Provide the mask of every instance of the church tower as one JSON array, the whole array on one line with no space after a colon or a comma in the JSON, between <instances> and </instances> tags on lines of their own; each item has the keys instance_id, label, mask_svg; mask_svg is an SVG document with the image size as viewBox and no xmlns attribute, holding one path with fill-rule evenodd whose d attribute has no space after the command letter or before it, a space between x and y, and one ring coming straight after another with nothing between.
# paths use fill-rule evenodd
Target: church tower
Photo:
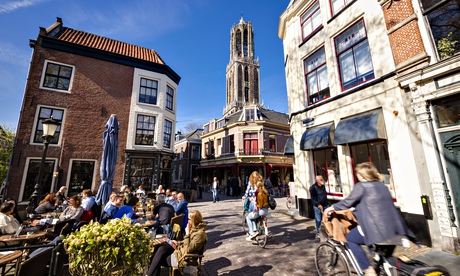
<instances>
[{"instance_id":1,"label":"church tower","mask_svg":"<svg viewBox=\"0 0 460 276\"><path fill-rule=\"evenodd\" d=\"M240 110L245 106L251 105L254 106L259 106L260 96L259 76L260 72L259 62L255 57L253 28L251 22L245 22L242 17L238 24L234 25L231 30L230 41L230 59L226 69L226 105L224 111L224 116L230 115Z\"/></svg>"}]
</instances>

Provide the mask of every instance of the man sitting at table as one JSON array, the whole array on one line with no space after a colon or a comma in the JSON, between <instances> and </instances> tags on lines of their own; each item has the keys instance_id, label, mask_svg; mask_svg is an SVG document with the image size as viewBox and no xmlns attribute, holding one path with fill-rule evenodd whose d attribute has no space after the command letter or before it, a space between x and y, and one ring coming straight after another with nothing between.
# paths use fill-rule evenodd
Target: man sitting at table
<instances>
[{"instance_id":1,"label":"man sitting at table","mask_svg":"<svg viewBox=\"0 0 460 276\"><path fill-rule=\"evenodd\" d=\"M174 216L175 212L174 208L169 204L165 203L165 196L164 194L160 194L157 196L157 200L159 204L154 208L153 212L154 222L153 227L158 229L156 233L160 233L162 232L166 234L167 234L168 228L169 225L172 217Z\"/></svg>"},{"instance_id":2,"label":"man sitting at table","mask_svg":"<svg viewBox=\"0 0 460 276\"><path fill-rule=\"evenodd\" d=\"M121 194L112 193L110 197L110 201L108 202L104 208L101 220L101 223L105 223L109 220L114 218L120 207L122 207L124 202L124 196L125 195Z\"/></svg>"},{"instance_id":3,"label":"man sitting at table","mask_svg":"<svg viewBox=\"0 0 460 276\"><path fill-rule=\"evenodd\" d=\"M20 224L13 215L14 210L15 206L15 202L11 200L12 201L5 201L0 207L0 233L3 234L14 234L19 229L20 225Z\"/></svg>"},{"instance_id":4,"label":"man sitting at table","mask_svg":"<svg viewBox=\"0 0 460 276\"><path fill-rule=\"evenodd\" d=\"M125 216L129 218L134 222L136 222L136 216L134 208L139 201L139 199L135 196L131 194L129 194L128 197L127 202L125 205L118 209L119 210L115 213L114 218L123 218L123 216Z\"/></svg>"},{"instance_id":5,"label":"man sitting at table","mask_svg":"<svg viewBox=\"0 0 460 276\"><path fill-rule=\"evenodd\" d=\"M79 197L77 196L73 196L68 200L69 205L61 214L59 217L59 220L62 221L74 219L79 222L82 215L84 210L81 206L81 201Z\"/></svg>"},{"instance_id":6,"label":"man sitting at table","mask_svg":"<svg viewBox=\"0 0 460 276\"><path fill-rule=\"evenodd\" d=\"M181 227L182 232L184 232L186 227L188 223L188 203L185 199L184 196L185 195L181 192L177 194L177 201L178 203L176 207L175 206L175 211L176 215L179 215L184 214L184 218Z\"/></svg>"},{"instance_id":7,"label":"man sitting at table","mask_svg":"<svg viewBox=\"0 0 460 276\"><path fill-rule=\"evenodd\" d=\"M176 209L177 203L178 205L177 198L176 199L177 192L175 190L171 190L170 196L165 199L165 202L168 204L172 205L174 209L175 207Z\"/></svg>"}]
</instances>

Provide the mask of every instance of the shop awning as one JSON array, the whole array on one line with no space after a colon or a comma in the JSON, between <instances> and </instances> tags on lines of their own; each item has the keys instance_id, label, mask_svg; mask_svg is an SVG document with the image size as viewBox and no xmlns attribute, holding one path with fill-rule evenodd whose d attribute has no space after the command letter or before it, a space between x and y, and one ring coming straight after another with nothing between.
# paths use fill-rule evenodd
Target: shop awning
<instances>
[{"instance_id":1,"label":"shop awning","mask_svg":"<svg viewBox=\"0 0 460 276\"><path fill-rule=\"evenodd\" d=\"M294 145L293 145L294 143L292 135L287 139L284 149L284 155L294 155Z\"/></svg>"},{"instance_id":2,"label":"shop awning","mask_svg":"<svg viewBox=\"0 0 460 276\"><path fill-rule=\"evenodd\" d=\"M382 111L379 109L343 119L341 119L337 125L334 136L334 144L338 145L372 140L379 139L386 139L386 135L383 115Z\"/></svg>"},{"instance_id":3,"label":"shop awning","mask_svg":"<svg viewBox=\"0 0 460 276\"><path fill-rule=\"evenodd\" d=\"M332 141L334 129L334 123L324 125L307 129L303 134L301 138L300 147L301 150L309 150L321 148L328 147L333 145Z\"/></svg>"}]
</instances>

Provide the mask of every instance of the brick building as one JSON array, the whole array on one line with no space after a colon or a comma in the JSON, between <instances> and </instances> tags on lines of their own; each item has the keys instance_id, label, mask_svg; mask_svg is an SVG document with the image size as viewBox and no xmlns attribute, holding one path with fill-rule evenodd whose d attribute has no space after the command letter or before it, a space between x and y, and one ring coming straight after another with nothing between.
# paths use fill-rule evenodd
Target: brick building
<instances>
[{"instance_id":1,"label":"brick building","mask_svg":"<svg viewBox=\"0 0 460 276\"><path fill-rule=\"evenodd\" d=\"M170 67L166 65L159 55L153 50L70 28L65 26L59 17L56 22L47 28L40 28L37 39L30 41L30 46L33 50L18 126L8 183L7 195L21 202L27 201L32 193L39 167L44 142L41 137L42 121L52 116L61 123L54 138L51 142L48 151L42 193L54 191L60 186L67 186L70 194L75 194L86 188L96 190L100 183L99 168L102 152L102 136L105 124L111 114L116 114L119 122L119 144L114 186L118 187L123 184L132 185L144 183L149 190L158 183L171 181L172 140L175 126L177 86L181 78Z\"/></svg>"},{"instance_id":2,"label":"brick building","mask_svg":"<svg viewBox=\"0 0 460 276\"><path fill-rule=\"evenodd\" d=\"M416 234L419 241L450 251L458 251L460 202L458 146L460 101L458 95L459 65L460 35L459 27L460 7L457 1L382 0L378 1L356 0L292 0L280 18L278 36L283 39L291 131L294 141L296 186L300 213L306 215L310 213L308 188L313 183L315 175L322 174L326 180L328 196L331 201L340 200L347 196L355 183L354 166L359 162L372 161L382 174L395 202L400 208L409 226Z\"/></svg>"},{"instance_id":3,"label":"brick building","mask_svg":"<svg viewBox=\"0 0 460 276\"><path fill-rule=\"evenodd\" d=\"M203 129L197 129L184 134L177 132L175 136L174 150L173 169L173 186L180 189L188 186L194 177L199 175L197 170L199 166L201 158L201 136L203 132Z\"/></svg>"}]
</instances>

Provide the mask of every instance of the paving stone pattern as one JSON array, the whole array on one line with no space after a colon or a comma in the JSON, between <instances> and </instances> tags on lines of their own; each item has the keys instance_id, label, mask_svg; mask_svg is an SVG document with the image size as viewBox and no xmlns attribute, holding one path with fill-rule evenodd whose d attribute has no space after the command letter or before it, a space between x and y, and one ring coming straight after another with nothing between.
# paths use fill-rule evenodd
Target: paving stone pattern
<instances>
[{"instance_id":1,"label":"paving stone pattern","mask_svg":"<svg viewBox=\"0 0 460 276\"><path fill-rule=\"evenodd\" d=\"M241 199L229 198L216 203L211 202L209 194L203 194L203 201L189 204L189 210L197 209L201 211L208 225L208 242L203 263L203 275L297 275L317 275L314 262L314 255L317 244L314 233L310 233L314 228L313 221L296 215L294 210L289 211L286 207L284 198L278 198L276 210L269 210L269 231L273 234L268 241L266 248L261 248L245 240L245 235L241 226L242 208Z\"/></svg>"}]
</instances>

